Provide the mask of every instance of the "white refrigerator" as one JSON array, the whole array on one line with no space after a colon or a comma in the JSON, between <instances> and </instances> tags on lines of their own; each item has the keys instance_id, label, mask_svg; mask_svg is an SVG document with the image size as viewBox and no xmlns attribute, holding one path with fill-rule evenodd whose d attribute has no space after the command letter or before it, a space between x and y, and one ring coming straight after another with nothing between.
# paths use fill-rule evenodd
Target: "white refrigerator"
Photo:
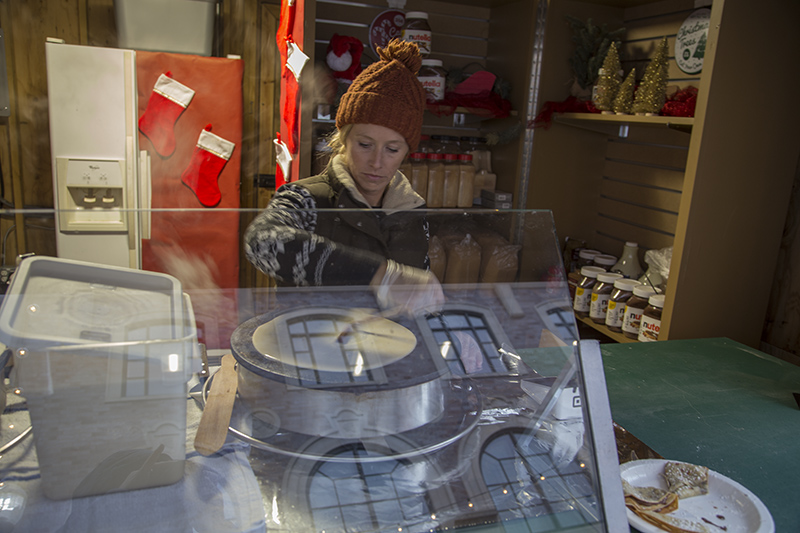
<instances>
[{"instance_id":1,"label":"white refrigerator","mask_svg":"<svg viewBox=\"0 0 800 533\"><path fill-rule=\"evenodd\" d=\"M148 152L139 150L137 117L136 52L132 50L72 45L48 38L46 55L51 152L53 175L57 253L59 257L132 268L141 268L141 238L148 238L149 168Z\"/></svg>"}]
</instances>

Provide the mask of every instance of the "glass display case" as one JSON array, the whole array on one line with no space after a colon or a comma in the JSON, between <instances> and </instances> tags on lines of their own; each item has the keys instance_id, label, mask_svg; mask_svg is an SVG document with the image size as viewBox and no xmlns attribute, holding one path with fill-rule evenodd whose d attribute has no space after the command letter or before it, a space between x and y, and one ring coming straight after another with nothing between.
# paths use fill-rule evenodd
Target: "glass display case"
<instances>
[{"instance_id":1,"label":"glass display case","mask_svg":"<svg viewBox=\"0 0 800 533\"><path fill-rule=\"evenodd\" d=\"M131 221L150 219L152 231L138 253L159 256L136 258L150 270L127 268L79 258L32 256L19 261L0 308L0 341L6 345L4 370L7 402L0 431L0 521L25 531L83 530L397 532L446 531L628 531L616 448L598 343L579 339L551 212L470 210L417 211L429 224L431 269L442 283L445 303L413 314L380 307L373 287L356 285L250 287L237 281L215 279L216 251L185 247L180 231L155 231L161 212L131 212ZM171 222L214 229L232 216L229 210L170 210ZM197 446L199 426L207 437L222 420L221 440L209 448ZM381 216L380 211L334 211L333 216Z\"/></svg>"}]
</instances>

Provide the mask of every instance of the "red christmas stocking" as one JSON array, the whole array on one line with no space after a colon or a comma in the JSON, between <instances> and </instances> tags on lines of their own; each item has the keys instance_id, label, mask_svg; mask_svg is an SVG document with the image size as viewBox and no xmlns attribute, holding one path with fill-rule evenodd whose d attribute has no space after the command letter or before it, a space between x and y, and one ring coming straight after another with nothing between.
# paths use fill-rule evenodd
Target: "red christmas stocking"
<instances>
[{"instance_id":1,"label":"red christmas stocking","mask_svg":"<svg viewBox=\"0 0 800 533\"><path fill-rule=\"evenodd\" d=\"M174 152L175 148L174 126L179 117L190 103L196 92L171 78L171 71L164 74L160 75L152 91L146 108L138 123L140 131L151 141L157 153L163 157L168 157Z\"/></svg>"},{"instance_id":2,"label":"red christmas stocking","mask_svg":"<svg viewBox=\"0 0 800 533\"><path fill-rule=\"evenodd\" d=\"M221 194L218 184L218 178L223 168L232 155L235 144L210 132L212 125L208 125L201 133L189 164L181 176L182 182L192 190L202 205L206 207L214 207L221 201Z\"/></svg>"}]
</instances>

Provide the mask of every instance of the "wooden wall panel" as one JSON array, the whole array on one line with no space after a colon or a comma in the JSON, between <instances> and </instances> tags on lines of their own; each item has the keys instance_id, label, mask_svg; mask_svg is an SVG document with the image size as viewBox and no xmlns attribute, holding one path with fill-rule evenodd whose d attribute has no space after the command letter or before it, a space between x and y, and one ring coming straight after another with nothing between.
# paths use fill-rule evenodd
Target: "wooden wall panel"
<instances>
[{"instance_id":1,"label":"wooden wall panel","mask_svg":"<svg viewBox=\"0 0 800 533\"><path fill-rule=\"evenodd\" d=\"M405 11L422 11L428 13L433 39L431 58L441 59L446 67L463 67L473 61L485 66L488 44L490 9L472 6L460 6L457 11L453 11L453 3L412 1L406 4ZM327 1L316 1L316 17L315 58L320 61L324 61L328 43L334 33L356 37L365 44L363 63L368 64L376 60L376 56L369 46L369 28L375 17L388 9L386 3L373 1L354 4L349 2Z\"/></svg>"}]
</instances>

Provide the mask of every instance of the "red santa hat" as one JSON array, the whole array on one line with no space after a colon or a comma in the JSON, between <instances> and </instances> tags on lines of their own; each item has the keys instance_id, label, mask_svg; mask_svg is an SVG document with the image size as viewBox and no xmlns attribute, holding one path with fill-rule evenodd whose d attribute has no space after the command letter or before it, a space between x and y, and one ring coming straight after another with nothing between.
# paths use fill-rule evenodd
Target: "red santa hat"
<instances>
[{"instance_id":1,"label":"red santa hat","mask_svg":"<svg viewBox=\"0 0 800 533\"><path fill-rule=\"evenodd\" d=\"M358 39L354 37L334 34L330 41L327 49L326 62L333 72L333 76L337 81L342 82L349 83L362 71L361 62L361 58L364 47L363 43Z\"/></svg>"}]
</instances>

